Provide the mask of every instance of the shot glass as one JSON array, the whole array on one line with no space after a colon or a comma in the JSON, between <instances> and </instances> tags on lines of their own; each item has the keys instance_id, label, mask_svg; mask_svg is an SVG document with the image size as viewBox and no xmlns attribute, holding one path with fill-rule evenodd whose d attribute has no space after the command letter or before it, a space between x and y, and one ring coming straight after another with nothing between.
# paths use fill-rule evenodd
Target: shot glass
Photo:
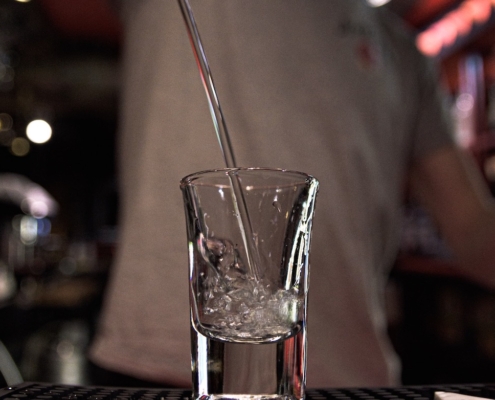
<instances>
[{"instance_id":1,"label":"shot glass","mask_svg":"<svg viewBox=\"0 0 495 400\"><path fill-rule=\"evenodd\" d=\"M305 391L306 359L306 327L310 239L318 181L305 173L283 170L259 168L231 168L196 173L183 178L181 182L186 217L189 271L193 397L197 399L303 399Z\"/></svg>"}]
</instances>

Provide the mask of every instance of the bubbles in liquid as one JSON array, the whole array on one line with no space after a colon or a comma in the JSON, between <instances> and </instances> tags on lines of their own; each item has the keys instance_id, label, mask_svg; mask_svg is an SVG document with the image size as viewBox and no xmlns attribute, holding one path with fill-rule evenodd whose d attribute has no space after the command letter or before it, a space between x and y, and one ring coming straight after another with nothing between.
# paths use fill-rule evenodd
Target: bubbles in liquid
<instances>
[{"instance_id":1,"label":"bubbles in liquid","mask_svg":"<svg viewBox=\"0 0 495 400\"><path fill-rule=\"evenodd\" d=\"M202 311L200 318L202 324L213 336L216 332L225 337L245 338L284 335L293 330L298 321L301 300L295 293L275 288L271 282L264 280L257 281L247 273L237 250L229 240L207 239L206 244L208 255L207 259L216 270L218 274L210 273L203 277L201 297Z\"/></svg>"}]
</instances>

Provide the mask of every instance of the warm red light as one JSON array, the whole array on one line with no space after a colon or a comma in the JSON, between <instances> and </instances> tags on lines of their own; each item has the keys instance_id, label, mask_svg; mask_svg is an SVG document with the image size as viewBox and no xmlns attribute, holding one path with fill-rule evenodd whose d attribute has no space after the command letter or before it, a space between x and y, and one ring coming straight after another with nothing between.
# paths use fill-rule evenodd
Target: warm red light
<instances>
[{"instance_id":1,"label":"warm red light","mask_svg":"<svg viewBox=\"0 0 495 400\"><path fill-rule=\"evenodd\" d=\"M495 5L495 0L465 0L459 7L446 15L427 29L417 36L416 43L419 50L429 56L435 56L445 47L451 45L461 36L468 34L474 24L481 24L487 21L490 17Z\"/></svg>"},{"instance_id":2,"label":"warm red light","mask_svg":"<svg viewBox=\"0 0 495 400\"><path fill-rule=\"evenodd\" d=\"M441 26L441 35L443 36L442 41L444 47L447 46L452 45L455 41L457 39L458 33L456 22L456 21L450 18L446 18L443 22Z\"/></svg>"},{"instance_id":3,"label":"warm red light","mask_svg":"<svg viewBox=\"0 0 495 400\"><path fill-rule=\"evenodd\" d=\"M416 40L416 44L419 49L423 53L428 56L434 56L440 52L443 46L441 39L436 35L425 31L417 36Z\"/></svg>"},{"instance_id":4,"label":"warm red light","mask_svg":"<svg viewBox=\"0 0 495 400\"><path fill-rule=\"evenodd\" d=\"M466 0L461 6L461 10L465 11L466 19L471 19L471 22L478 23L482 23L488 20L489 16L490 18L492 4L490 0Z\"/></svg>"},{"instance_id":5,"label":"warm red light","mask_svg":"<svg viewBox=\"0 0 495 400\"><path fill-rule=\"evenodd\" d=\"M466 18L462 10L463 9L456 9L447 15L446 18L452 19L456 25L459 36L462 36L468 34L471 29L472 25L470 19Z\"/></svg>"}]
</instances>

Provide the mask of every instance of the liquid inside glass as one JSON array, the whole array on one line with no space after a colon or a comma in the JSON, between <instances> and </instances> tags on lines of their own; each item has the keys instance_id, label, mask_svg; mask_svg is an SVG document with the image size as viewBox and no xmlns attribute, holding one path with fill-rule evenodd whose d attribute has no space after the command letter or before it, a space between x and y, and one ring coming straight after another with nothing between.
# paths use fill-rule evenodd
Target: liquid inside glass
<instances>
[{"instance_id":1,"label":"liquid inside glass","mask_svg":"<svg viewBox=\"0 0 495 400\"><path fill-rule=\"evenodd\" d=\"M271 341L271 335L266 343L261 339L251 342L246 341L236 342L215 339L202 335L192 328L192 342L193 392L195 398L200 399L224 400L229 399L284 399L288 400L302 399L304 394L305 342L305 326L300 326L293 334L277 341Z\"/></svg>"},{"instance_id":2,"label":"liquid inside glass","mask_svg":"<svg viewBox=\"0 0 495 400\"><path fill-rule=\"evenodd\" d=\"M257 342L264 343L279 340L293 335L300 325L304 315L304 293L297 284L287 289L281 289L277 283L270 279L256 279L250 274L231 241L217 238L209 238L203 246L202 259L197 262L197 275L194 280L196 284L192 291L192 303L196 305L192 315L195 327L202 334L209 337L229 342Z\"/></svg>"},{"instance_id":3,"label":"liquid inside glass","mask_svg":"<svg viewBox=\"0 0 495 400\"><path fill-rule=\"evenodd\" d=\"M205 245L208 256L208 265L202 265L207 269L213 267L215 272L206 269L197 277L196 304L200 306L193 313L193 326L192 333L194 390L195 398L208 399L301 399L304 391L304 339L305 331L303 321L304 309L304 297L295 289L283 290L268 279L256 280L249 274L231 241L211 237Z\"/></svg>"}]
</instances>

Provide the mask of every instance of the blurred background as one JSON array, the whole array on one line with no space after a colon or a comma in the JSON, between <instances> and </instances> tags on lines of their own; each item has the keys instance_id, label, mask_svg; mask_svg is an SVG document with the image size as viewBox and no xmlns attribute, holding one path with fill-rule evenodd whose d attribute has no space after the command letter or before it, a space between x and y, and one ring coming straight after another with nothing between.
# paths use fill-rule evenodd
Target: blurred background
<instances>
[{"instance_id":1,"label":"blurred background","mask_svg":"<svg viewBox=\"0 0 495 400\"><path fill-rule=\"evenodd\" d=\"M115 143L118 121L122 30L114 4L109 0L0 0L0 343L4 344L25 380L91 385L91 375L85 352L92 337L117 240L118 226L118 197L115 164ZM391 278L388 293L389 323L391 335L404 364L404 384L495 382L495 294L458 278L452 273L449 251L422 210L411 204L405 211L402 249ZM456 123L456 137L459 143L475 160L486 178L486 184L495 192L495 0L389 0L368 0L375 7L387 7L410 25L420 51L438 61L449 96L449 105Z\"/></svg>"}]
</instances>

